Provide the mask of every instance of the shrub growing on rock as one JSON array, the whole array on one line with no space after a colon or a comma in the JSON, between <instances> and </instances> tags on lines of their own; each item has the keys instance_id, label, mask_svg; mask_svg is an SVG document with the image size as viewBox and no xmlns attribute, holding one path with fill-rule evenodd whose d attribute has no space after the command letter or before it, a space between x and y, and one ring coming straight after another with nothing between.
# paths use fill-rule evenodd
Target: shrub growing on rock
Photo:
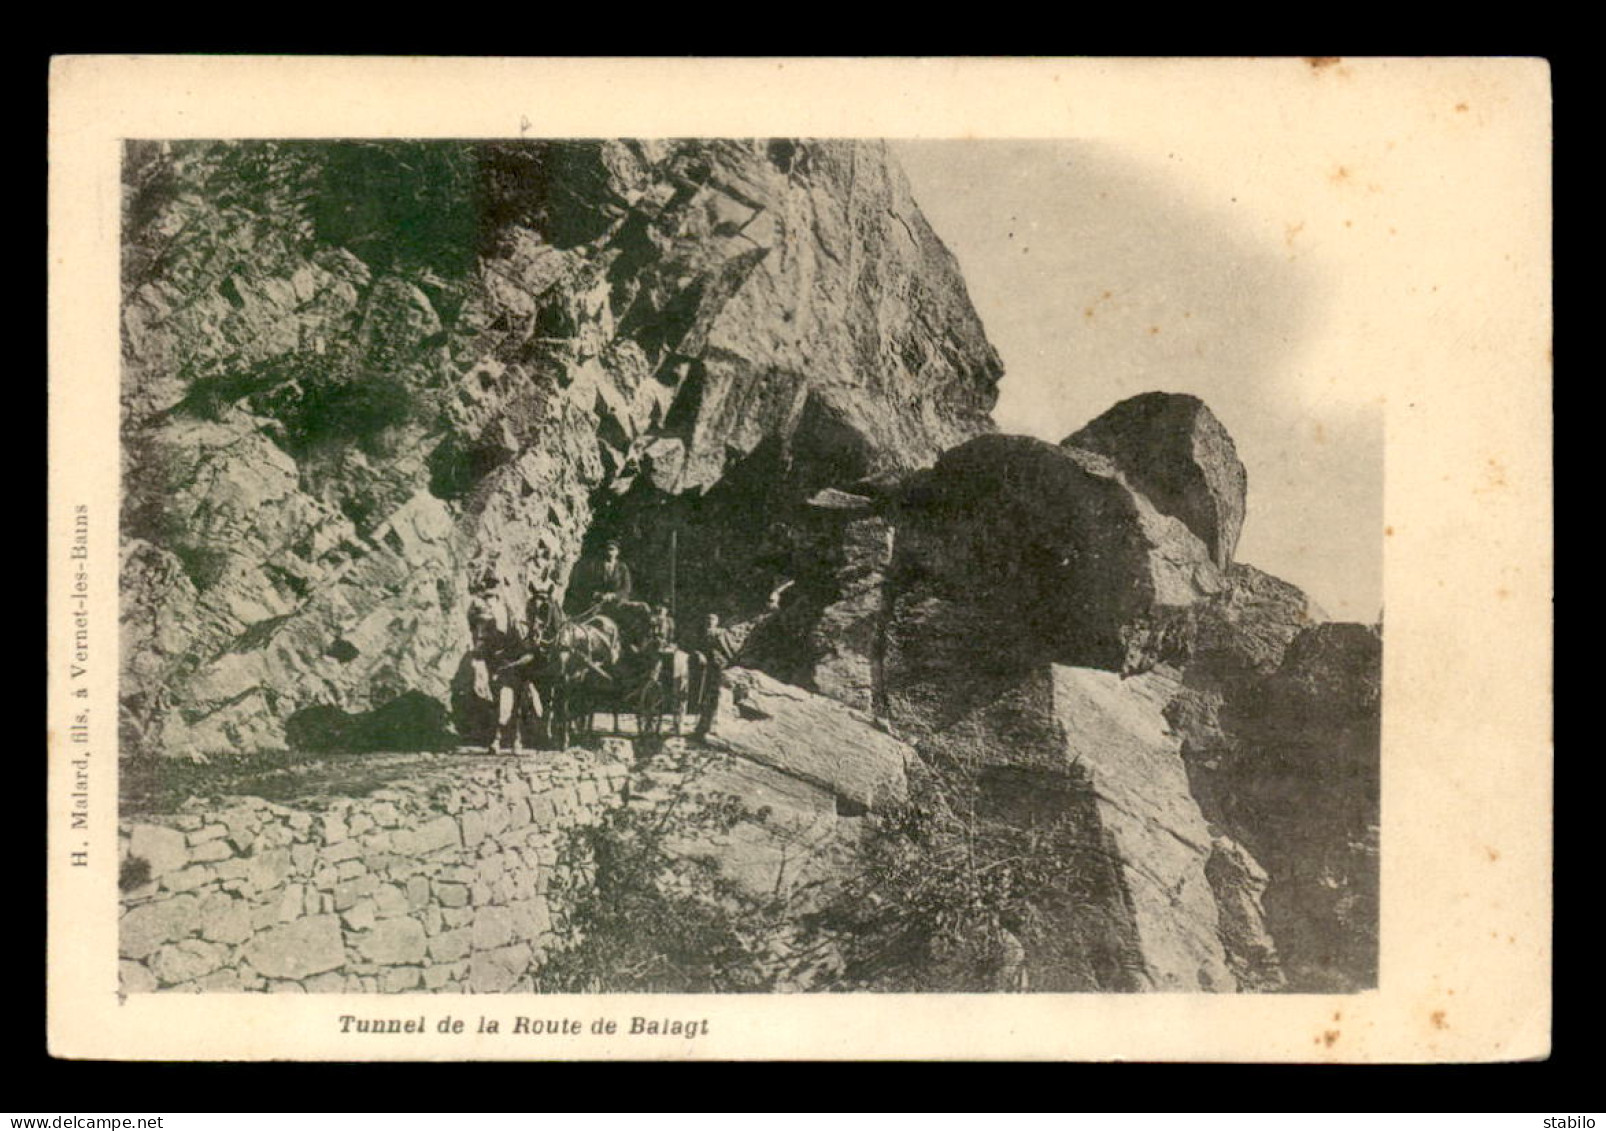
<instances>
[{"instance_id":1,"label":"shrub growing on rock","mask_svg":"<svg viewBox=\"0 0 1606 1131\"><path fill-rule=\"evenodd\" d=\"M666 785L638 776L637 786L649 785L648 795L606 813L600 822L571 830L560 853L558 873L569 909L565 929L569 944L546 958L535 975L538 992L608 992L720 993L769 991L776 987L778 972L765 944L778 909L745 895L720 875L718 862L675 852L676 840L726 834L741 821L758 817L732 795L696 790L696 766L663 775Z\"/></svg>"},{"instance_id":2,"label":"shrub growing on rock","mask_svg":"<svg viewBox=\"0 0 1606 1131\"><path fill-rule=\"evenodd\" d=\"M1098 888L1103 847L1090 843L1073 815L1042 823L1021 825L978 813L976 784L957 771L926 769L911 780L911 801L898 810L872 817L874 830L865 840L859 869L822 910L808 917L807 928L816 945L829 940L840 964L828 988L845 991L952 992L1125 989L1123 945L1101 911L1109 902Z\"/></svg>"}]
</instances>

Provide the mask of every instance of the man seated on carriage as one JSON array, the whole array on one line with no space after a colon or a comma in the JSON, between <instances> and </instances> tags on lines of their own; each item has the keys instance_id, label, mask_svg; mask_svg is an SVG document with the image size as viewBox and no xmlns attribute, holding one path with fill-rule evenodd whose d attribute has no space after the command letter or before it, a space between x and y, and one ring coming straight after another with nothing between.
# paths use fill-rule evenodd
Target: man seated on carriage
<instances>
[{"instance_id":1,"label":"man seated on carriage","mask_svg":"<svg viewBox=\"0 0 1606 1131\"><path fill-rule=\"evenodd\" d=\"M629 566L621 559L618 541L610 541L605 544L603 560L582 562L571 585L571 607L581 620L596 615L607 617L617 625L624 640L635 650L639 650L648 636L653 613L647 602L633 599L633 577Z\"/></svg>"},{"instance_id":2,"label":"man seated on carriage","mask_svg":"<svg viewBox=\"0 0 1606 1131\"><path fill-rule=\"evenodd\" d=\"M621 559L619 542L610 540L605 544L603 560L584 562L577 571L572 588L574 598L580 607L588 608L595 606L606 608L622 604L639 605L644 609L646 605L632 600L633 578L631 568Z\"/></svg>"}]
</instances>

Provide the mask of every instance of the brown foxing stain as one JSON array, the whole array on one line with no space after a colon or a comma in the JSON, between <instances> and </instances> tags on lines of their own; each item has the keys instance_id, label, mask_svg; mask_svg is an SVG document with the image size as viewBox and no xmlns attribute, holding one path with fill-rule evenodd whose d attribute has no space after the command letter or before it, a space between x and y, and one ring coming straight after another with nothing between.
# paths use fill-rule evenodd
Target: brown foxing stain
<instances>
[{"instance_id":1,"label":"brown foxing stain","mask_svg":"<svg viewBox=\"0 0 1606 1131\"><path fill-rule=\"evenodd\" d=\"M1335 1011L1333 1015L1333 1021L1336 1022L1340 1021L1342 1019L1342 1015L1340 1011Z\"/></svg>"},{"instance_id":2,"label":"brown foxing stain","mask_svg":"<svg viewBox=\"0 0 1606 1131\"><path fill-rule=\"evenodd\" d=\"M1507 487L1506 468L1498 458L1490 457L1482 469L1481 481L1470 489L1473 496L1479 496L1495 492Z\"/></svg>"},{"instance_id":3,"label":"brown foxing stain","mask_svg":"<svg viewBox=\"0 0 1606 1131\"><path fill-rule=\"evenodd\" d=\"M1445 1019L1446 1014L1444 1010L1435 1010L1430 1015L1430 1021L1435 1028L1441 1030L1449 1028L1447 1021Z\"/></svg>"},{"instance_id":4,"label":"brown foxing stain","mask_svg":"<svg viewBox=\"0 0 1606 1131\"><path fill-rule=\"evenodd\" d=\"M1465 113L1469 111L1469 104L1463 101L1456 104L1454 110L1459 113Z\"/></svg>"},{"instance_id":5,"label":"brown foxing stain","mask_svg":"<svg viewBox=\"0 0 1606 1131\"><path fill-rule=\"evenodd\" d=\"M1319 70L1336 65L1341 62L1342 57L1336 56L1311 56L1304 59L1313 70Z\"/></svg>"},{"instance_id":6,"label":"brown foxing stain","mask_svg":"<svg viewBox=\"0 0 1606 1131\"><path fill-rule=\"evenodd\" d=\"M1158 335L1161 331L1159 326L1155 325L1150 327L1148 331L1150 335Z\"/></svg>"},{"instance_id":7,"label":"brown foxing stain","mask_svg":"<svg viewBox=\"0 0 1606 1131\"><path fill-rule=\"evenodd\" d=\"M1394 528L1390 525L1386 526L1384 531L1385 537L1391 537L1395 534Z\"/></svg>"},{"instance_id":8,"label":"brown foxing stain","mask_svg":"<svg viewBox=\"0 0 1606 1131\"><path fill-rule=\"evenodd\" d=\"M1291 224L1285 224L1285 243L1289 248L1293 247L1295 238L1302 232L1305 226L1305 222L1301 221L1300 222Z\"/></svg>"},{"instance_id":9,"label":"brown foxing stain","mask_svg":"<svg viewBox=\"0 0 1606 1131\"><path fill-rule=\"evenodd\" d=\"M1341 1031L1336 1030L1325 1030L1321 1039L1325 1046L1330 1048L1341 1037Z\"/></svg>"},{"instance_id":10,"label":"brown foxing stain","mask_svg":"<svg viewBox=\"0 0 1606 1131\"><path fill-rule=\"evenodd\" d=\"M1496 591L1497 598L1503 600L1510 597L1510 590L1505 587L1499 587Z\"/></svg>"},{"instance_id":11,"label":"brown foxing stain","mask_svg":"<svg viewBox=\"0 0 1606 1131\"><path fill-rule=\"evenodd\" d=\"M1339 165L1333 172L1329 174L1329 179L1336 184L1344 184L1350 180L1351 174L1347 166Z\"/></svg>"},{"instance_id":12,"label":"brown foxing stain","mask_svg":"<svg viewBox=\"0 0 1606 1131\"><path fill-rule=\"evenodd\" d=\"M1344 224L1345 228L1353 228L1353 221L1350 219L1345 219Z\"/></svg>"},{"instance_id":13,"label":"brown foxing stain","mask_svg":"<svg viewBox=\"0 0 1606 1131\"><path fill-rule=\"evenodd\" d=\"M1316 422L1313 427L1313 438L1315 443L1320 444L1325 443L1325 430L1323 426L1320 422Z\"/></svg>"},{"instance_id":14,"label":"brown foxing stain","mask_svg":"<svg viewBox=\"0 0 1606 1131\"><path fill-rule=\"evenodd\" d=\"M1500 854L1494 847L1485 846L1485 850L1490 862L1498 861ZM1504 593L1503 589L1501 592Z\"/></svg>"}]
</instances>

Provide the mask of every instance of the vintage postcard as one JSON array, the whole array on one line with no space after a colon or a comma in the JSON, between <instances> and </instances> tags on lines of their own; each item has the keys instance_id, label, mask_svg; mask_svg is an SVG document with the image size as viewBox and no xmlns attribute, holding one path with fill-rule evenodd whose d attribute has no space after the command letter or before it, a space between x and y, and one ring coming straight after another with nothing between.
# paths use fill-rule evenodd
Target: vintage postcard
<instances>
[{"instance_id":1,"label":"vintage postcard","mask_svg":"<svg viewBox=\"0 0 1606 1131\"><path fill-rule=\"evenodd\" d=\"M119 1059L1112 1059L1317 1062L1510 1060L1548 1055L1551 1011L1550 90L1547 64L1529 59L673 60L64 57L51 93L49 1039L56 1056Z\"/></svg>"}]
</instances>

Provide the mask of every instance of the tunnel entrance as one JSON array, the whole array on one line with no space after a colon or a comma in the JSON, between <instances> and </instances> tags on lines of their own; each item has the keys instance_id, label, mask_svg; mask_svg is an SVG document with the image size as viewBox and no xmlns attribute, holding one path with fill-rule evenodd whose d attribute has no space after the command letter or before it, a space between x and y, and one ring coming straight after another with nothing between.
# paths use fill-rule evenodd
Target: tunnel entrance
<instances>
[{"instance_id":1,"label":"tunnel entrance","mask_svg":"<svg viewBox=\"0 0 1606 1131\"><path fill-rule=\"evenodd\" d=\"M605 557L608 542L616 542L631 577L632 599L671 610L681 647L695 647L708 613L718 614L722 625L744 624L769 612L769 596L784 585L780 610L764 617L747 642L742 662L790 683L812 689L812 673L820 645L811 635L823 610L840 597L846 516L842 512L810 505L807 499L825 485L848 486L863 468L859 461L836 459L824 462L800 458L781 438L772 436L747 455L731 460L722 478L707 491L670 494L642 477L622 496L603 489L592 498L593 519L584 539L581 559L572 573L565 608L572 617L589 607L588 581Z\"/></svg>"},{"instance_id":2,"label":"tunnel entrance","mask_svg":"<svg viewBox=\"0 0 1606 1131\"><path fill-rule=\"evenodd\" d=\"M768 593L782 580L794 576L802 560L790 538L795 502L783 481L785 471L777 443L769 442L738 462L709 491L670 494L641 479L623 495L601 490L592 499L593 518L584 538L581 558L572 574L565 608L572 616L588 605L587 576L605 557L607 544L614 541L630 574L632 599L671 608L680 624L686 627L712 611L730 622L763 609Z\"/></svg>"}]
</instances>

